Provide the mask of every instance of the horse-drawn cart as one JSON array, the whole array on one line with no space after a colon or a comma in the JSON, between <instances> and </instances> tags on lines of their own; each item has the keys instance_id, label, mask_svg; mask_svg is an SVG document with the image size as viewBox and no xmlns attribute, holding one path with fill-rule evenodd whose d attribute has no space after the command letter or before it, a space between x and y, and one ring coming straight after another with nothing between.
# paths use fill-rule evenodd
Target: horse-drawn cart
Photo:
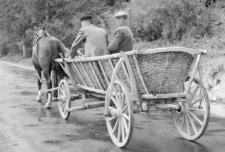
<instances>
[{"instance_id":1,"label":"horse-drawn cart","mask_svg":"<svg viewBox=\"0 0 225 152\"><path fill-rule=\"evenodd\" d=\"M71 111L89 109L99 107L106 107L104 112L106 119L107 129L112 140L116 146L123 147L127 145L131 139L133 128L133 113L140 112L138 106L144 112L149 112L153 106L159 109L166 109L171 110L174 123L179 133L187 140L195 140L202 136L207 127L210 113L210 106L207 92L204 86L200 80L196 78L199 70L200 57L207 52L178 47L174 48L163 48L129 52L95 57L69 59L65 58L55 59L64 69L73 85L78 87L80 96L81 105L73 107L71 107L71 96L68 81L65 77L59 84L58 91L58 104L61 115L64 119L68 118Z\"/></svg>"}]
</instances>

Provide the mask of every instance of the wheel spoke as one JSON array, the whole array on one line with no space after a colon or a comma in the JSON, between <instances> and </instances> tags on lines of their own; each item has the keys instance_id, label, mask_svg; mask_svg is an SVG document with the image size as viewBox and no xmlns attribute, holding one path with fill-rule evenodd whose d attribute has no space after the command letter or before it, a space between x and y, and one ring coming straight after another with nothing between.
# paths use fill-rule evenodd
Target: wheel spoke
<instances>
[{"instance_id":1,"label":"wheel spoke","mask_svg":"<svg viewBox=\"0 0 225 152\"><path fill-rule=\"evenodd\" d=\"M122 112L123 114L128 107L128 105L126 105L122 110Z\"/></svg>"},{"instance_id":2,"label":"wheel spoke","mask_svg":"<svg viewBox=\"0 0 225 152\"><path fill-rule=\"evenodd\" d=\"M64 87L64 92L66 99L70 98L69 92L67 90L66 85L62 86Z\"/></svg>"},{"instance_id":3,"label":"wheel spoke","mask_svg":"<svg viewBox=\"0 0 225 152\"><path fill-rule=\"evenodd\" d=\"M205 110L203 109L193 108L189 108L189 111L194 111L201 112L205 112Z\"/></svg>"},{"instance_id":4,"label":"wheel spoke","mask_svg":"<svg viewBox=\"0 0 225 152\"><path fill-rule=\"evenodd\" d=\"M126 114L122 113L122 116L125 118L129 121L130 120L128 116Z\"/></svg>"},{"instance_id":5,"label":"wheel spoke","mask_svg":"<svg viewBox=\"0 0 225 152\"><path fill-rule=\"evenodd\" d=\"M194 98L194 95L195 97L197 90L198 92L199 86L197 86L194 91L193 91L189 100L189 104Z\"/></svg>"},{"instance_id":6,"label":"wheel spoke","mask_svg":"<svg viewBox=\"0 0 225 152\"><path fill-rule=\"evenodd\" d=\"M190 130L189 123L187 115L186 116L186 124L187 134L190 135Z\"/></svg>"},{"instance_id":7,"label":"wheel spoke","mask_svg":"<svg viewBox=\"0 0 225 152\"><path fill-rule=\"evenodd\" d=\"M124 125L121 119L120 120L121 127L122 135L122 143L125 139L125 134Z\"/></svg>"},{"instance_id":8,"label":"wheel spoke","mask_svg":"<svg viewBox=\"0 0 225 152\"><path fill-rule=\"evenodd\" d=\"M110 106L108 107L110 111L118 111L116 109Z\"/></svg>"},{"instance_id":9,"label":"wheel spoke","mask_svg":"<svg viewBox=\"0 0 225 152\"><path fill-rule=\"evenodd\" d=\"M106 120L110 122L116 118L116 116L114 116L112 117Z\"/></svg>"},{"instance_id":10,"label":"wheel spoke","mask_svg":"<svg viewBox=\"0 0 225 152\"><path fill-rule=\"evenodd\" d=\"M190 103L190 107L191 107L195 104L200 101L202 101L203 97L203 96L199 98L191 103L191 100Z\"/></svg>"},{"instance_id":11,"label":"wheel spoke","mask_svg":"<svg viewBox=\"0 0 225 152\"><path fill-rule=\"evenodd\" d=\"M180 113L178 117L177 116L176 121L178 121L179 120L182 115L183 117L183 113Z\"/></svg>"},{"instance_id":12,"label":"wheel spoke","mask_svg":"<svg viewBox=\"0 0 225 152\"><path fill-rule=\"evenodd\" d=\"M190 111L189 110L189 114L202 126L203 126L203 122L193 113Z\"/></svg>"},{"instance_id":13,"label":"wheel spoke","mask_svg":"<svg viewBox=\"0 0 225 152\"><path fill-rule=\"evenodd\" d=\"M115 93L113 93L116 98L117 105L120 107L119 99L118 94L116 88L113 88L114 92Z\"/></svg>"},{"instance_id":14,"label":"wheel spoke","mask_svg":"<svg viewBox=\"0 0 225 152\"><path fill-rule=\"evenodd\" d=\"M126 121L124 117L122 117L122 121L126 132L127 135L128 133L128 126Z\"/></svg>"},{"instance_id":15,"label":"wheel spoke","mask_svg":"<svg viewBox=\"0 0 225 152\"><path fill-rule=\"evenodd\" d=\"M64 92L62 88L61 87L60 85L60 90L63 95L64 95Z\"/></svg>"},{"instance_id":16,"label":"wheel spoke","mask_svg":"<svg viewBox=\"0 0 225 152\"><path fill-rule=\"evenodd\" d=\"M112 134L114 134L118 126L119 120L117 119L112 131Z\"/></svg>"},{"instance_id":17,"label":"wheel spoke","mask_svg":"<svg viewBox=\"0 0 225 152\"><path fill-rule=\"evenodd\" d=\"M114 104L117 108L119 107L117 102L115 100L113 96L112 99L112 100Z\"/></svg>"},{"instance_id":18,"label":"wheel spoke","mask_svg":"<svg viewBox=\"0 0 225 152\"><path fill-rule=\"evenodd\" d=\"M193 121L192 120L192 119L188 113L187 115L193 129L195 134L197 134L197 130L195 125Z\"/></svg>"},{"instance_id":19,"label":"wheel spoke","mask_svg":"<svg viewBox=\"0 0 225 152\"><path fill-rule=\"evenodd\" d=\"M118 102L120 102L120 106L122 110L123 105L122 96L122 91L120 86L118 86L118 94L119 98Z\"/></svg>"},{"instance_id":20,"label":"wheel spoke","mask_svg":"<svg viewBox=\"0 0 225 152\"><path fill-rule=\"evenodd\" d=\"M121 134L121 124L119 119L118 121L118 131L117 138L118 142L120 142Z\"/></svg>"},{"instance_id":21,"label":"wheel spoke","mask_svg":"<svg viewBox=\"0 0 225 152\"><path fill-rule=\"evenodd\" d=\"M61 88L60 88L62 93L64 97L66 97L66 93L64 91L64 85L62 85Z\"/></svg>"},{"instance_id":22,"label":"wheel spoke","mask_svg":"<svg viewBox=\"0 0 225 152\"><path fill-rule=\"evenodd\" d=\"M183 113L183 118L181 124L181 132L183 130L184 126L185 119L185 115Z\"/></svg>"},{"instance_id":23,"label":"wheel spoke","mask_svg":"<svg viewBox=\"0 0 225 152\"><path fill-rule=\"evenodd\" d=\"M124 99L124 94L122 93L120 93L120 100L121 104L121 108L122 110L125 104Z\"/></svg>"}]
</instances>

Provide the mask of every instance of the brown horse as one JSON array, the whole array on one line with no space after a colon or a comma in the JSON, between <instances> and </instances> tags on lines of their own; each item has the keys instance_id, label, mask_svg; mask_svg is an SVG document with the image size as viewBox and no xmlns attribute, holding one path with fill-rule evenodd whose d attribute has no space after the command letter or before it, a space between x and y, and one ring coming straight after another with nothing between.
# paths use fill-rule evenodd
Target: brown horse
<instances>
[{"instance_id":1,"label":"brown horse","mask_svg":"<svg viewBox=\"0 0 225 152\"><path fill-rule=\"evenodd\" d=\"M56 59L60 57L59 53L63 53L62 54L64 57L67 52L68 54L68 50L60 40L56 38L51 36L45 31L45 27L43 25L43 28L39 31L35 33L34 38L33 46L32 61L38 77L38 85L39 89L38 94L36 101L41 103L41 86L42 82L41 77L41 72L43 72L43 74L46 80L47 88L48 90L52 88L52 86L56 87L58 85L58 81L60 81L66 75L60 66L60 65L55 62L55 58ZM47 109L51 109L52 95L51 91L47 91L47 101L45 105L46 110ZM56 93L52 94L56 97Z\"/></svg>"}]
</instances>

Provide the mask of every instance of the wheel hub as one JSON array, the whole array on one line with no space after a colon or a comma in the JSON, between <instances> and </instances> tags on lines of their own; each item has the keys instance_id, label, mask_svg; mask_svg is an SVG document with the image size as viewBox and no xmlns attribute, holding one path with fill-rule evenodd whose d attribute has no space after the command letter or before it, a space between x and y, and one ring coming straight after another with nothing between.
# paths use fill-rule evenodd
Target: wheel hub
<instances>
[{"instance_id":1,"label":"wheel hub","mask_svg":"<svg viewBox=\"0 0 225 152\"><path fill-rule=\"evenodd\" d=\"M184 113L188 113L189 109L189 107L187 103L182 103L180 104L181 108L181 112Z\"/></svg>"},{"instance_id":2,"label":"wheel hub","mask_svg":"<svg viewBox=\"0 0 225 152\"><path fill-rule=\"evenodd\" d=\"M115 116L119 118L122 116L122 110L116 109L117 110L110 111L111 116Z\"/></svg>"}]
</instances>

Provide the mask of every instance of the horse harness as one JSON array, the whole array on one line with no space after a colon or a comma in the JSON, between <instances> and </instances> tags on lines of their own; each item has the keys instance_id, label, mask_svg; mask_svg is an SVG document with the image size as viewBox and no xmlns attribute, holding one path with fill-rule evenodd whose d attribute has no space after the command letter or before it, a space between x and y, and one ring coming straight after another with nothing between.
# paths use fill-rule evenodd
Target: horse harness
<instances>
[{"instance_id":1,"label":"horse harness","mask_svg":"<svg viewBox=\"0 0 225 152\"><path fill-rule=\"evenodd\" d=\"M35 32L34 40L33 41L33 45L36 45L37 43L41 38L50 36L50 34L46 31L41 30L37 32Z\"/></svg>"}]
</instances>

